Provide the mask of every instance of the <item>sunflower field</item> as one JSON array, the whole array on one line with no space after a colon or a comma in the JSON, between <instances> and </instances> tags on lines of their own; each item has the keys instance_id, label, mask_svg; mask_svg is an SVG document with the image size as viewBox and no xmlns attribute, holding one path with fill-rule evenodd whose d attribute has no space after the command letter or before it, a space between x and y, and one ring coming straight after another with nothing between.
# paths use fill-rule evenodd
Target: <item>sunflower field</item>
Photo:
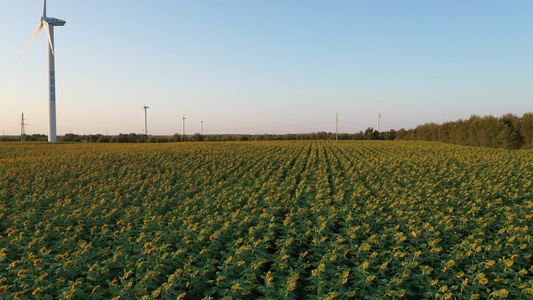
<instances>
[{"instance_id":1,"label":"sunflower field","mask_svg":"<svg viewBox=\"0 0 533 300\"><path fill-rule=\"evenodd\" d=\"M343 141L280 141L260 142L145 144L71 144L7 143L0 145L0 299L407 299L533 299L533 152L458 146L427 142Z\"/></svg>"}]
</instances>

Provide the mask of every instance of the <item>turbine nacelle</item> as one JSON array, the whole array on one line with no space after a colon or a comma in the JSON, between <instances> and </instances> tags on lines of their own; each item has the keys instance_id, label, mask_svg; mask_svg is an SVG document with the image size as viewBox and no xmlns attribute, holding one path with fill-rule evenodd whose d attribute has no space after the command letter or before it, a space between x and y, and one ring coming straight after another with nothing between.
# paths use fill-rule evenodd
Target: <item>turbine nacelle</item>
<instances>
[{"instance_id":1,"label":"turbine nacelle","mask_svg":"<svg viewBox=\"0 0 533 300\"><path fill-rule=\"evenodd\" d=\"M66 22L66 21L55 18L49 17L41 17L41 21L49 24L49 26L64 26Z\"/></svg>"}]
</instances>

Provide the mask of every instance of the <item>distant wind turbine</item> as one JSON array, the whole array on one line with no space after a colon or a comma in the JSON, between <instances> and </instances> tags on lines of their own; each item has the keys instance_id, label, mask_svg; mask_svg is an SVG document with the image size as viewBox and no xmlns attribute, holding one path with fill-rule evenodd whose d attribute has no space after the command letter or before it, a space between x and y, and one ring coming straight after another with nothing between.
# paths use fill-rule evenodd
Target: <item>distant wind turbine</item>
<instances>
[{"instance_id":1,"label":"distant wind turbine","mask_svg":"<svg viewBox=\"0 0 533 300\"><path fill-rule=\"evenodd\" d=\"M182 135L185 136L185 119L186 119L183 115L182 117Z\"/></svg>"},{"instance_id":2,"label":"distant wind turbine","mask_svg":"<svg viewBox=\"0 0 533 300\"><path fill-rule=\"evenodd\" d=\"M43 15L40 20L40 22L35 33L29 43L24 50L21 56L23 56L33 41L39 34L43 27L44 27L47 33L48 42L49 76L49 129L48 142L57 142L56 129L56 105L55 82L55 62L54 58L55 54L54 45L54 33L53 26L63 26L67 22L56 18L46 17L46 0L44 0L43 9Z\"/></svg>"},{"instance_id":3,"label":"distant wind turbine","mask_svg":"<svg viewBox=\"0 0 533 300\"><path fill-rule=\"evenodd\" d=\"M378 105L377 120L377 131L380 132L380 120L382 117L381 118L380 107L380 103L378 100Z\"/></svg>"},{"instance_id":4,"label":"distant wind turbine","mask_svg":"<svg viewBox=\"0 0 533 300\"><path fill-rule=\"evenodd\" d=\"M338 140L338 113L336 113L336 140Z\"/></svg>"},{"instance_id":5,"label":"distant wind turbine","mask_svg":"<svg viewBox=\"0 0 533 300\"><path fill-rule=\"evenodd\" d=\"M148 136L147 127L147 110L149 107L145 105L144 106L145 123L145 128L144 132L146 136Z\"/></svg>"}]
</instances>

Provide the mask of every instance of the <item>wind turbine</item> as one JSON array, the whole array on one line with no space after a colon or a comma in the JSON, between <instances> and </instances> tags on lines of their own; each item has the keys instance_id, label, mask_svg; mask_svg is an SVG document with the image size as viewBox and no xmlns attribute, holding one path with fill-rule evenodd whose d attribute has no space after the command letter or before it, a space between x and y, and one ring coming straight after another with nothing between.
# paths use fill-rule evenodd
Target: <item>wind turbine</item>
<instances>
[{"instance_id":1,"label":"wind turbine","mask_svg":"<svg viewBox=\"0 0 533 300\"><path fill-rule=\"evenodd\" d=\"M378 105L377 120L377 131L380 132L380 120L382 117L381 118L380 107L380 103L378 100Z\"/></svg>"},{"instance_id":2,"label":"wind turbine","mask_svg":"<svg viewBox=\"0 0 533 300\"><path fill-rule=\"evenodd\" d=\"M147 129L147 110L149 107L145 105L144 106L145 123L145 128L144 132L146 136L148 136Z\"/></svg>"},{"instance_id":3,"label":"wind turbine","mask_svg":"<svg viewBox=\"0 0 533 300\"><path fill-rule=\"evenodd\" d=\"M29 43L24 50L21 56L25 53L30 45L39 34L43 27L47 33L48 43L49 74L49 129L48 142L57 142L56 129L56 105L55 82L55 63L54 56L55 58L54 41L54 26L61 26L65 25L66 21L55 18L47 17L46 14L46 0L44 0L43 9L43 15L40 20L38 27Z\"/></svg>"},{"instance_id":4,"label":"wind turbine","mask_svg":"<svg viewBox=\"0 0 533 300\"><path fill-rule=\"evenodd\" d=\"M186 119L183 115L182 117L182 135L185 136L185 119Z\"/></svg>"},{"instance_id":5,"label":"wind turbine","mask_svg":"<svg viewBox=\"0 0 533 300\"><path fill-rule=\"evenodd\" d=\"M336 113L336 140L338 140L338 113Z\"/></svg>"}]
</instances>

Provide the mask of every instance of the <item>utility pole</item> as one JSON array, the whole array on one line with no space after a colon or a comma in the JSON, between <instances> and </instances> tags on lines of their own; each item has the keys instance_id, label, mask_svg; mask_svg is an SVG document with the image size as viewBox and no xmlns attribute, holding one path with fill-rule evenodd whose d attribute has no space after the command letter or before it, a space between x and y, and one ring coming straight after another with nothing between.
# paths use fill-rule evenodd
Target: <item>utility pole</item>
<instances>
[{"instance_id":1,"label":"utility pole","mask_svg":"<svg viewBox=\"0 0 533 300\"><path fill-rule=\"evenodd\" d=\"M338 113L336 113L336 140L338 140Z\"/></svg>"},{"instance_id":2,"label":"utility pole","mask_svg":"<svg viewBox=\"0 0 533 300\"><path fill-rule=\"evenodd\" d=\"M182 116L182 135L185 136L185 120L186 118Z\"/></svg>"},{"instance_id":3,"label":"utility pole","mask_svg":"<svg viewBox=\"0 0 533 300\"><path fill-rule=\"evenodd\" d=\"M25 125L26 125L24 121L24 115L22 112L21 127L21 141L24 142L25 140Z\"/></svg>"},{"instance_id":4,"label":"utility pole","mask_svg":"<svg viewBox=\"0 0 533 300\"><path fill-rule=\"evenodd\" d=\"M144 133L147 137L148 136L147 127L147 110L149 107L145 105L144 107L145 117L145 124Z\"/></svg>"}]
</instances>

